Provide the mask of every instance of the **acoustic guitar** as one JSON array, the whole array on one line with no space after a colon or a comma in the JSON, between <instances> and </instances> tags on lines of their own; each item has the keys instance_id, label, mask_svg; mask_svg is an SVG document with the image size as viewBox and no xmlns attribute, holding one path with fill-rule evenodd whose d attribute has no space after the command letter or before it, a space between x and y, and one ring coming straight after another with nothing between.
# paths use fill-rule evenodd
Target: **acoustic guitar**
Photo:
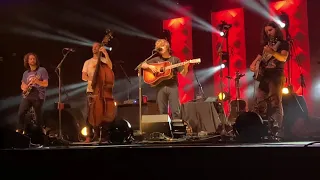
<instances>
[{"instance_id":1,"label":"acoustic guitar","mask_svg":"<svg viewBox=\"0 0 320 180\"><path fill-rule=\"evenodd\" d=\"M231 101L230 104L230 109L231 109L230 113L228 117L228 121L230 124L234 124L236 120L236 119L239 115L240 114L246 111L246 101L240 98L240 78L244 76L244 74L240 74L238 70L236 73L235 83L236 91L236 99Z\"/></svg>"},{"instance_id":2,"label":"acoustic guitar","mask_svg":"<svg viewBox=\"0 0 320 180\"><path fill-rule=\"evenodd\" d=\"M173 73L172 69L182 66L186 64L193 63L200 63L202 59L198 58L197 59L187 60L183 62L175 64L172 64L172 63L168 61L156 63L149 63L149 65L152 65L156 67L157 71L158 72L154 73L149 69L144 69L143 72L143 78L145 83L151 85L149 86L153 87L165 80L170 79L173 77Z\"/></svg>"}]
</instances>

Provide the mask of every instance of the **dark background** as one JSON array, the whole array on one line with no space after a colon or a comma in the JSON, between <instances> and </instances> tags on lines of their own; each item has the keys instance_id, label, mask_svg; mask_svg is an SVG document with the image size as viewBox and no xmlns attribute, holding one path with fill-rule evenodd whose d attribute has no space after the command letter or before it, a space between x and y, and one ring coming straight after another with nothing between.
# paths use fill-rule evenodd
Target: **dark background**
<instances>
[{"instance_id":1,"label":"dark background","mask_svg":"<svg viewBox=\"0 0 320 180\"><path fill-rule=\"evenodd\" d=\"M2 100L6 98L10 96L16 96L20 94L20 85L22 74L25 70L23 66L23 55L29 52L34 52L38 54L42 65L48 70L50 78L49 84L49 88L56 88L58 85L58 79L54 71L55 68L62 58L61 50L65 47L71 47L76 48L76 52L69 55L63 64L62 75L64 84L69 84L81 82L81 72L84 61L92 57L91 47L44 39L15 34L10 31L10 27L29 27L18 18L25 15L34 18L55 28L63 29L94 41L101 41L104 34L104 28L98 29L82 24L70 23L64 19L63 13L70 10L77 11L77 7L89 7L125 22L145 32L158 38L162 38L162 20L175 17L171 16L162 19L145 13L139 9L143 4L147 4L168 11L154 0L84 0L70 0L66 1L60 0L1 0L0 9L0 57L4 57L0 64L1 82L2 86L0 95ZM124 61L123 66L128 76L133 77L137 75L134 69L138 63L150 55L154 45L154 41L124 34L115 32L115 40L111 41L111 46L115 48L110 54L112 61ZM246 39L246 46L247 66L249 66L259 50L259 45L260 31L265 19L259 15L248 10L245 10L245 15L246 37L251 37ZM178 4L182 5L191 6L194 14L211 24L211 12L241 7L235 0L180 0ZM317 24L319 1L313 0L308 0L309 32L311 58L313 71L315 76L319 77L319 72L315 71L320 68L316 64L319 53L320 28ZM212 66L212 34L193 28L193 57L201 58L203 62L194 68L199 69ZM114 69L117 80L125 78L123 73L117 64ZM212 89L206 89L205 96L212 96ZM204 87L208 83L212 83L212 79L208 79L203 85ZM6 102L2 101L0 106L4 107ZM17 106L10 111L17 112ZM135 97L138 95L136 90L132 96ZM114 91L119 91L124 89L120 89ZM78 21L75 17L74 21Z\"/></svg>"}]
</instances>

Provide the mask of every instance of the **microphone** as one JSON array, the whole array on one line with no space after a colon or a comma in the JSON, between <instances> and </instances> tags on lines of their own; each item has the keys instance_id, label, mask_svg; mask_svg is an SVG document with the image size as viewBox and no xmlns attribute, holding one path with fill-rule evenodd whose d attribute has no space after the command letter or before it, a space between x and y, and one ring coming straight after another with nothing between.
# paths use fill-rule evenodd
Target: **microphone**
<instances>
[{"instance_id":1,"label":"microphone","mask_svg":"<svg viewBox=\"0 0 320 180\"><path fill-rule=\"evenodd\" d=\"M75 49L73 48L64 48L64 50L71 51L71 52L75 52Z\"/></svg>"},{"instance_id":2,"label":"microphone","mask_svg":"<svg viewBox=\"0 0 320 180\"><path fill-rule=\"evenodd\" d=\"M153 51L155 51L159 52L163 50L160 46L159 48L154 49Z\"/></svg>"}]
</instances>

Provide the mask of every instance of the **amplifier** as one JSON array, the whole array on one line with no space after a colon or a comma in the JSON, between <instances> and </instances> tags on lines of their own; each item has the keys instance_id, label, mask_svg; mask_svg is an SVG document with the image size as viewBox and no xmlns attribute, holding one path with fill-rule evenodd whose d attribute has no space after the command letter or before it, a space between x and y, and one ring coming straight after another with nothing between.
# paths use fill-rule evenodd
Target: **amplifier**
<instances>
[{"instance_id":1,"label":"amplifier","mask_svg":"<svg viewBox=\"0 0 320 180\"><path fill-rule=\"evenodd\" d=\"M172 133L171 120L170 116L167 114L163 114L161 115L143 115L142 118L142 132L146 134L157 133L162 133L169 137L173 137Z\"/></svg>"},{"instance_id":2,"label":"amplifier","mask_svg":"<svg viewBox=\"0 0 320 180\"><path fill-rule=\"evenodd\" d=\"M136 104L128 104L118 105L117 108L117 116L126 119L131 125L133 130L139 130L139 105L138 103ZM154 102L148 102L142 104L142 115L155 115L159 114L159 112L157 104Z\"/></svg>"}]
</instances>

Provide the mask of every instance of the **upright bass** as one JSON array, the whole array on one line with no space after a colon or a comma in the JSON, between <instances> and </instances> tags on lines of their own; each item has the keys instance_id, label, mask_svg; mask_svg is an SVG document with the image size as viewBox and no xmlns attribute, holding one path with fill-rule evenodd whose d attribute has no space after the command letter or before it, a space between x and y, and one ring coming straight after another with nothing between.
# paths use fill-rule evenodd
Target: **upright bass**
<instances>
[{"instance_id":1,"label":"upright bass","mask_svg":"<svg viewBox=\"0 0 320 180\"><path fill-rule=\"evenodd\" d=\"M99 52L98 60L93 77L92 84L93 93L92 96L92 100L89 104L88 121L93 128L100 128L104 127L114 121L116 114L116 108L113 97L114 78L114 74L111 68L106 64L101 61L101 57L102 53ZM108 30L105 35L100 46L101 47L105 46L109 42L112 37L112 32Z\"/></svg>"}]
</instances>

